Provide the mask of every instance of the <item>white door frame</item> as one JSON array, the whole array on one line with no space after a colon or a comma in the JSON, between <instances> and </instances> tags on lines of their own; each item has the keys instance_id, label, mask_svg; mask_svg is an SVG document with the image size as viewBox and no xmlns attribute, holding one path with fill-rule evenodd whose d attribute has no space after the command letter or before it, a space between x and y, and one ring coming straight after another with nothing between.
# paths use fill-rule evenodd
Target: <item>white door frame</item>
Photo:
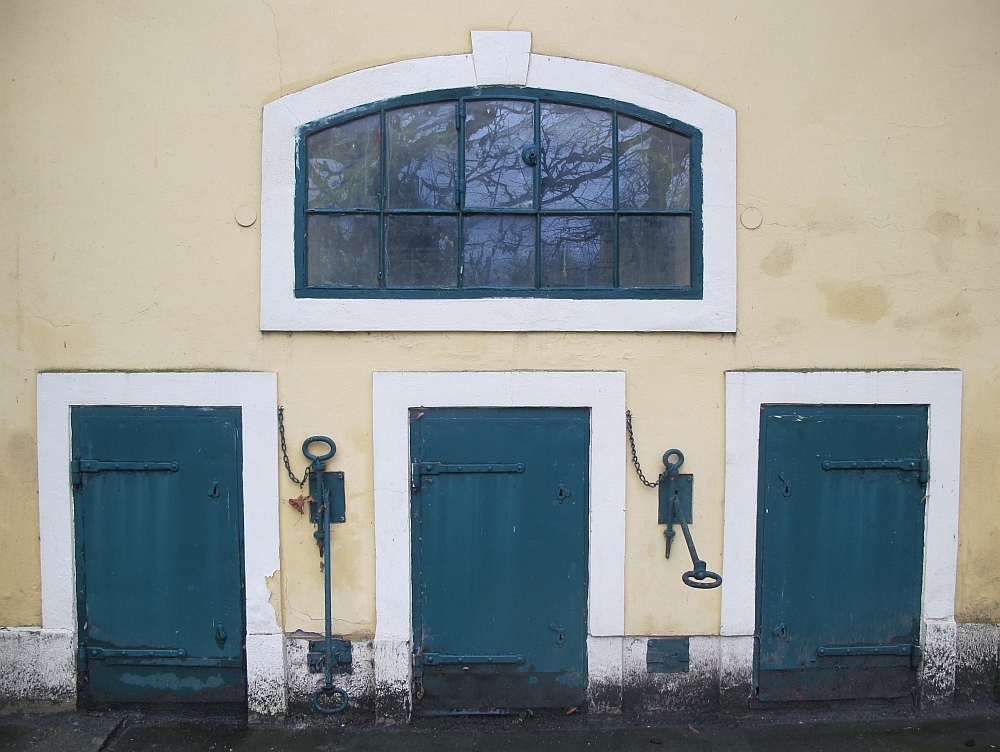
<instances>
[{"instance_id":1,"label":"white door frame","mask_svg":"<svg viewBox=\"0 0 1000 752\"><path fill-rule=\"evenodd\" d=\"M758 474L761 405L774 404L830 405L842 404L879 405L908 404L928 406L928 456L931 470L927 490L921 608L923 656L920 681L923 702L945 701L954 695L957 654L955 604L958 546L959 492L962 393L962 372L955 370L934 371L796 372L730 372L726 374L726 477L723 570L726 582L722 590L721 634L725 636L753 636L756 610L756 574ZM752 654L742 656L743 661L752 665ZM752 650L752 641L745 641L746 649Z\"/></svg>"},{"instance_id":2,"label":"white door frame","mask_svg":"<svg viewBox=\"0 0 1000 752\"><path fill-rule=\"evenodd\" d=\"M284 714L287 702L284 663L284 639L279 614L271 604L267 581L279 568L277 432L277 382L275 373L40 373L37 378L37 437L42 607L42 633L48 633L59 646L53 660L75 663L77 633L73 495L70 474L71 448L71 408L76 405L236 407L241 409L244 550L247 683L248 711L258 715ZM75 682L65 693L75 695Z\"/></svg>"},{"instance_id":3,"label":"white door frame","mask_svg":"<svg viewBox=\"0 0 1000 752\"><path fill-rule=\"evenodd\" d=\"M588 682L621 686L624 625L625 500L625 373L619 372L407 372L373 374L373 427L375 459L376 627L374 651L376 695L399 698L407 710L412 707L412 639L409 409L417 407L585 407L591 410L589 531Z\"/></svg>"}]
</instances>

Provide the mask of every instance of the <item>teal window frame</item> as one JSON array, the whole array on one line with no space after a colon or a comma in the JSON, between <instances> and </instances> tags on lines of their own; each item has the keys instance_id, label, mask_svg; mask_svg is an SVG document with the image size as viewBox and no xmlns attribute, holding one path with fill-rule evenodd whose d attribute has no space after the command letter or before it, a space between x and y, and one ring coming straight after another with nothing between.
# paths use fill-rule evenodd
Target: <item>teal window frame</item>
<instances>
[{"instance_id":1,"label":"teal window frame","mask_svg":"<svg viewBox=\"0 0 1000 752\"><path fill-rule=\"evenodd\" d=\"M633 105L596 96L528 88L492 86L488 87L438 90L393 98L357 107L299 126L296 132L295 201L295 298L427 299L520 298L701 300L704 296L702 131L688 124ZM464 172L465 102L497 99L535 102L535 143L539 143L539 103L571 104L611 113L614 131L617 135L619 114L672 131L690 139L690 209L620 209L618 199L618 137L612 139L614 201L611 210L573 210L543 209L540 205L540 170L533 171L535 205L530 209L467 209L461 184ZM308 209L308 155L305 140L313 133L378 112L383 136L380 166L383 197L386 183L385 112L406 106L455 101L458 146L456 185L461 193L461 203L449 208L409 210L387 209L384 204L376 210L340 209ZM535 288L462 287L463 218L484 215L535 217L537 229L543 216L605 216L614 217L613 287L541 287L537 271ZM387 217L402 214L436 215L458 217L458 287L437 288L385 287L385 244ZM307 217L311 214L344 215L369 214L379 216L379 286L357 287L307 286ZM690 216L690 286L619 287L619 216L669 216ZM540 264L540 244L536 234L535 255L536 270Z\"/></svg>"}]
</instances>

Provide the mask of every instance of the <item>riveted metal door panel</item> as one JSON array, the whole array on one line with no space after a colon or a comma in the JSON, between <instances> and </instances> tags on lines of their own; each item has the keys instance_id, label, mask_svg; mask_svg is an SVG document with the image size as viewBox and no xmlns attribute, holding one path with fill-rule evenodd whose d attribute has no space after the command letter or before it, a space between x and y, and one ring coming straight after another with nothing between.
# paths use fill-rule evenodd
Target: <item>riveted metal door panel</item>
<instances>
[{"instance_id":1,"label":"riveted metal door panel","mask_svg":"<svg viewBox=\"0 0 1000 752\"><path fill-rule=\"evenodd\" d=\"M74 407L72 410L73 477L76 523L80 688L84 702L243 702L245 695L244 597L241 478L241 413L235 408L151 407Z\"/></svg>"},{"instance_id":2,"label":"riveted metal door panel","mask_svg":"<svg viewBox=\"0 0 1000 752\"><path fill-rule=\"evenodd\" d=\"M927 410L925 406L766 406L762 411L758 518L757 679L760 700L817 700L906 696L914 686L919 634L927 463Z\"/></svg>"},{"instance_id":3,"label":"riveted metal door panel","mask_svg":"<svg viewBox=\"0 0 1000 752\"><path fill-rule=\"evenodd\" d=\"M417 712L579 706L584 700L586 669L590 415L587 409L540 408L454 409L411 410L413 601Z\"/></svg>"}]
</instances>

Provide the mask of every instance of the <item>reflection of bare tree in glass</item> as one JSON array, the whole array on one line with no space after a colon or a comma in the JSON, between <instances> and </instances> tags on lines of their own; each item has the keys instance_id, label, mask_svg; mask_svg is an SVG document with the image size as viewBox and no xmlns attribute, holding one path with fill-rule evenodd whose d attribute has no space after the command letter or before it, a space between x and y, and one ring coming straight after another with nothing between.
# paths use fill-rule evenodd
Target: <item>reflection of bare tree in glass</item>
<instances>
[{"instance_id":1,"label":"reflection of bare tree in glass","mask_svg":"<svg viewBox=\"0 0 1000 752\"><path fill-rule=\"evenodd\" d=\"M613 193L612 136L612 115L608 112L566 105L543 103L540 108L541 122L541 203L543 208L596 210L612 208Z\"/></svg>"},{"instance_id":2,"label":"reflection of bare tree in glass","mask_svg":"<svg viewBox=\"0 0 1000 752\"><path fill-rule=\"evenodd\" d=\"M522 149L534 142L534 106L533 102L488 100L468 102L466 112L466 206L476 208L520 208L531 207L533 202L533 182L532 167L526 164L522 156Z\"/></svg>"},{"instance_id":3,"label":"reflection of bare tree in glass","mask_svg":"<svg viewBox=\"0 0 1000 752\"><path fill-rule=\"evenodd\" d=\"M543 216L541 230L542 254L542 283L543 287L554 286L610 286L613 282L612 259L613 237L613 218L609 216Z\"/></svg>"},{"instance_id":4,"label":"reflection of bare tree in glass","mask_svg":"<svg viewBox=\"0 0 1000 752\"><path fill-rule=\"evenodd\" d=\"M347 214L343 215L310 215L307 224L308 254L307 281L308 285L326 285L355 287L376 286L378 282L378 217L374 215Z\"/></svg>"},{"instance_id":5,"label":"reflection of bare tree in glass","mask_svg":"<svg viewBox=\"0 0 1000 752\"><path fill-rule=\"evenodd\" d=\"M388 208L454 208L454 189L457 166L457 139L454 125L455 102L447 102L399 109L387 112L386 125L388 133L387 154Z\"/></svg>"},{"instance_id":6,"label":"reflection of bare tree in glass","mask_svg":"<svg viewBox=\"0 0 1000 752\"><path fill-rule=\"evenodd\" d=\"M685 215L654 215L624 216L620 217L619 236L619 269L621 286L641 288L676 285L685 286L690 285L690 217Z\"/></svg>"},{"instance_id":7,"label":"reflection of bare tree in glass","mask_svg":"<svg viewBox=\"0 0 1000 752\"><path fill-rule=\"evenodd\" d=\"M306 137L306 150L308 169L308 194L307 205L308 209L323 208L377 208L380 179L380 135L379 115L376 114L337 125Z\"/></svg>"},{"instance_id":8,"label":"reflection of bare tree in glass","mask_svg":"<svg viewBox=\"0 0 1000 752\"><path fill-rule=\"evenodd\" d=\"M467 216L464 231L463 282L466 287L533 287L535 280L535 218L530 216Z\"/></svg>"},{"instance_id":9,"label":"reflection of bare tree in glass","mask_svg":"<svg viewBox=\"0 0 1000 752\"><path fill-rule=\"evenodd\" d=\"M457 287L457 217L445 215L392 215L389 219L386 241L386 267L387 285L393 287Z\"/></svg>"},{"instance_id":10,"label":"reflection of bare tree in glass","mask_svg":"<svg viewBox=\"0 0 1000 752\"><path fill-rule=\"evenodd\" d=\"M386 286L452 288L458 285L458 217L455 196L460 145L465 154L465 182L462 278L465 287L530 288L536 284L536 225L540 221L542 287L610 287L614 281L614 240L617 234L620 286L638 288L690 284L691 218L690 137L620 114L616 134L612 112L552 102L537 103L540 121L535 121L535 101L471 99L465 100L465 144L459 144L455 125L456 102L450 101L386 110L386 206L380 203L382 134L378 112L307 136L307 284L325 286L378 286L378 226L387 222L385 242ZM538 168L526 163L522 150L534 144L536 123L541 131ZM632 216L615 214L613 139L618 138L618 208ZM540 214L486 213L482 211L540 208ZM540 207L534 205L534 169L540 170ZM324 210L344 213L325 217L313 212ZM447 212L432 216L427 210Z\"/></svg>"},{"instance_id":11,"label":"reflection of bare tree in glass","mask_svg":"<svg viewBox=\"0 0 1000 752\"><path fill-rule=\"evenodd\" d=\"M690 207L690 138L662 128L619 115L619 202L622 209L686 209Z\"/></svg>"}]
</instances>

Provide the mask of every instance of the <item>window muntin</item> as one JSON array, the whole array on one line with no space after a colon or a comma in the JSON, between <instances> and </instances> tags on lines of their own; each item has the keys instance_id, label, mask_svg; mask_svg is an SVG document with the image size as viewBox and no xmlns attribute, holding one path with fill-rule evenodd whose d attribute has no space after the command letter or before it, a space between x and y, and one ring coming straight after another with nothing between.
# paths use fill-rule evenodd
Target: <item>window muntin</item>
<instances>
[{"instance_id":1,"label":"window muntin","mask_svg":"<svg viewBox=\"0 0 1000 752\"><path fill-rule=\"evenodd\" d=\"M299 128L296 230L296 297L435 297L700 298L702 293L701 134L697 129L645 110L594 97L518 89L487 88L431 93L370 105Z\"/></svg>"}]
</instances>

